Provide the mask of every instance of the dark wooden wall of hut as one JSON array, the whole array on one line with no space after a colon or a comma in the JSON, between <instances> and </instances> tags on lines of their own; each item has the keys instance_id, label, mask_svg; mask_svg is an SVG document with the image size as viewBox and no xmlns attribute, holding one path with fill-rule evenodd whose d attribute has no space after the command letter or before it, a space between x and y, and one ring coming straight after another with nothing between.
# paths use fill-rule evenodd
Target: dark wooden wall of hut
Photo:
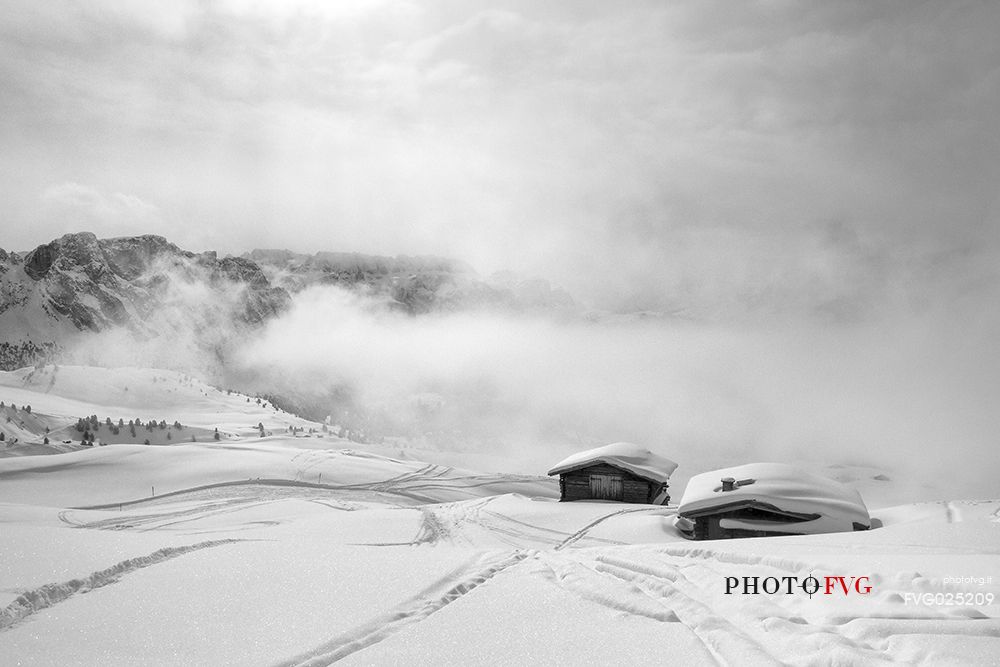
<instances>
[{"instance_id":1,"label":"dark wooden wall of hut","mask_svg":"<svg viewBox=\"0 0 1000 667\"><path fill-rule=\"evenodd\" d=\"M591 489L591 475L604 475L621 479L622 487L622 496L619 500L628 503L651 503L663 488L664 484L650 482L638 477L627 471L602 463L593 465L564 473L560 475L561 500L568 501L590 499L595 499Z\"/></svg>"},{"instance_id":2,"label":"dark wooden wall of hut","mask_svg":"<svg viewBox=\"0 0 1000 667\"><path fill-rule=\"evenodd\" d=\"M819 514L791 517L766 510L753 507L736 507L730 509L699 517L695 519L694 535L695 539L714 539L794 535L803 534L792 531L787 532L779 531L767 531L762 528L757 530L732 528L723 528L720 524L722 519L773 521L784 526L792 526L796 523L819 518Z\"/></svg>"}]
</instances>

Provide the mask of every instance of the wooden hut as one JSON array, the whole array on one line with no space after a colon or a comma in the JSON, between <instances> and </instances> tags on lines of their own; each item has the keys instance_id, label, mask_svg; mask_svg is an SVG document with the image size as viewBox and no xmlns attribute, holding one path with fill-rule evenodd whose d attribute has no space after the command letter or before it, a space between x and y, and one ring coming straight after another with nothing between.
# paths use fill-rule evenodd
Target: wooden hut
<instances>
[{"instance_id":1,"label":"wooden hut","mask_svg":"<svg viewBox=\"0 0 1000 667\"><path fill-rule=\"evenodd\" d=\"M669 477L678 465L635 444L619 442L574 454L553 467L547 474L551 476L559 475L560 482L561 501L588 500L607 500L634 503L667 504L670 497L667 491Z\"/></svg>"},{"instance_id":2,"label":"wooden hut","mask_svg":"<svg viewBox=\"0 0 1000 667\"><path fill-rule=\"evenodd\" d=\"M690 480L678 507L678 517L674 525L691 540L827 533L869 529L871 522L867 509L857 491L839 482L811 474L789 465L774 463L756 463L699 474Z\"/></svg>"}]
</instances>

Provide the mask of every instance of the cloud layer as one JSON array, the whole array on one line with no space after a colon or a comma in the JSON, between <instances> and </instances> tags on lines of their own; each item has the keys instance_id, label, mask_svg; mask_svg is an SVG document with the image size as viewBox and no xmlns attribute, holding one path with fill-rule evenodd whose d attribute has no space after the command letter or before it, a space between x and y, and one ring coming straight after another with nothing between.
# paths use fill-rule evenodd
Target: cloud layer
<instances>
[{"instance_id":1,"label":"cloud layer","mask_svg":"<svg viewBox=\"0 0 1000 667\"><path fill-rule=\"evenodd\" d=\"M508 268L544 274L598 305L614 308L663 308L712 317L805 310L850 318L938 288L932 274L941 267L960 284L984 279L977 271L997 257L1000 87L997 6L985 3L733 3L478 3L367 1L336 3L178 2L158 9L102 0L88 4L7 2L2 12L0 189L7 204L4 246L29 247L69 230L65 217L51 215L46 194L71 182L101 193L127 193L162 213L141 223L187 247L240 251L256 246L457 255L485 270Z\"/></svg>"},{"instance_id":2,"label":"cloud layer","mask_svg":"<svg viewBox=\"0 0 1000 667\"><path fill-rule=\"evenodd\" d=\"M996 380L1000 367L987 332L999 329L996 313L982 313L974 331L936 315L872 326L734 326L655 321L596 324L494 314L453 314L408 318L334 288L313 288L297 295L291 311L271 324L232 359L231 369L251 370L278 394L330 396L329 409L336 424L353 419L342 410L362 411L373 434L425 437L432 443L508 455L512 467L522 458L535 462L576 447L620 440L641 442L695 470L752 460L786 460L874 466L909 476L904 484L930 484L964 495L995 492L994 472L1000 463L996 442L1000 419L991 408L1000 397Z\"/></svg>"},{"instance_id":3,"label":"cloud layer","mask_svg":"<svg viewBox=\"0 0 1000 667\"><path fill-rule=\"evenodd\" d=\"M485 316L400 319L331 292L307 292L247 350L243 366L294 382L341 382L369 405L411 406L414 418L520 436L536 445L579 424L582 437L629 437L758 458L816 453L901 459L920 451L926 475L941 471L952 454L964 469L995 470L1000 209L996 186L1000 179L1000 4L985 2L628 2L483 2L182 0L155 8L121 0L42 3L12 0L0 9L0 175L4 247L23 250L83 226L102 226L110 233L161 233L185 248L240 252L255 246L457 256L484 271L511 269L546 276L592 306L622 311L653 309L674 312L683 323L597 327Z\"/></svg>"}]
</instances>

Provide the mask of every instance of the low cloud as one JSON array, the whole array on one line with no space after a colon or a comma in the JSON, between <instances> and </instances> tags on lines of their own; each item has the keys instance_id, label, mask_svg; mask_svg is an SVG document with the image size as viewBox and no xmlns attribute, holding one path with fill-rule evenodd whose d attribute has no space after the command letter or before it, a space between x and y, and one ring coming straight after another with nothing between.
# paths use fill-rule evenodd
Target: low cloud
<instances>
[{"instance_id":1,"label":"low cloud","mask_svg":"<svg viewBox=\"0 0 1000 667\"><path fill-rule=\"evenodd\" d=\"M990 350L990 336L1000 330L996 316L984 317L970 329L940 324L940 314L867 324L732 327L676 321L554 322L545 318L489 314L448 314L413 318L386 311L377 304L333 288L313 288L298 295L290 312L271 324L235 356L235 367L251 371L274 387L304 395L328 396L334 421L344 420L343 408L364 411L372 432L420 437L537 461L540 453L623 439L641 442L691 466L722 465L735 461L783 459L882 466L927 481L961 465L953 484L990 485L985 472L999 463L995 445L1000 419L990 407L1000 398L994 379L1000 364Z\"/></svg>"}]
</instances>

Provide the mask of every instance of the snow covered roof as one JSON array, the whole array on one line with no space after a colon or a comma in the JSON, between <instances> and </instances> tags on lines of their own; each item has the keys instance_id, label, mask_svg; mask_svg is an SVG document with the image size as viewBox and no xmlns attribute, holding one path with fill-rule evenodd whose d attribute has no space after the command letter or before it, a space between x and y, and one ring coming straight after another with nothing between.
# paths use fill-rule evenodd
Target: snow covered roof
<instances>
[{"instance_id":1,"label":"snow covered roof","mask_svg":"<svg viewBox=\"0 0 1000 667\"><path fill-rule=\"evenodd\" d=\"M568 457L548 471L548 475L556 475L593 464L603 463L629 471L639 477L658 482L666 482L677 467L677 463L658 455L639 445L625 442L617 442L608 445L576 453Z\"/></svg>"},{"instance_id":2,"label":"snow covered roof","mask_svg":"<svg viewBox=\"0 0 1000 667\"><path fill-rule=\"evenodd\" d=\"M704 473L692 477L686 488L677 511L682 516L700 515L734 503L753 502L768 504L788 513L807 515L819 514L821 518L801 523L791 524L797 532L832 532L842 530L849 531L854 529L854 523L870 526L870 514L856 489L783 463L753 463ZM723 491L722 478L732 478L735 482L733 490Z\"/></svg>"}]
</instances>

